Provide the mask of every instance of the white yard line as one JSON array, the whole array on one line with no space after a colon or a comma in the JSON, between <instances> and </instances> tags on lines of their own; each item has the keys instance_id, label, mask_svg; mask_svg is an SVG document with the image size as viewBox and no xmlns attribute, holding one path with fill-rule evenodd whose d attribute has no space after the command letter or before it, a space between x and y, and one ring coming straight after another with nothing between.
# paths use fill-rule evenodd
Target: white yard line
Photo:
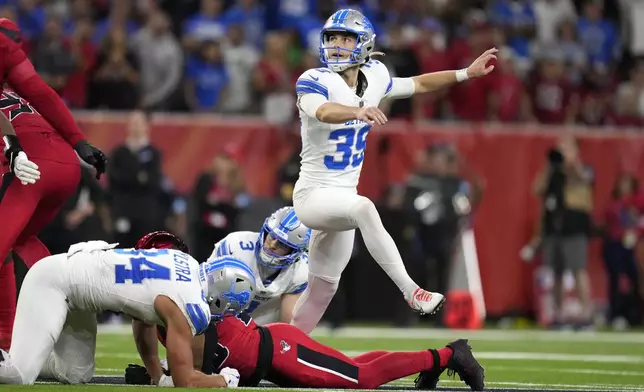
<instances>
[{"instance_id":1,"label":"white yard line","mask_svg":"<svg viewBox=\"0 0 644 392\"><path fill-rule=\"evenodd\" d=\"M422 328L377 328L348 327L335 330L331 330L327 328L317 328L310 336L315 337L330 337L360 339L386 338L391 339L444 339L467 338L474 340L485 341L551 341L584 342L618 343L633 344L644 344L644 333L636 332L626 332L622 333L612 332L583 332L561 331L517 330L457 330ZM99 325L99 334L130 335L131 331L131 325Z\"/></svg>"},{"instance_id":2,"label":"white yard line","mask_svg":"<svg viewBox=\"0 0 644 392\"><path fill-rule=\"evenodd\" d=\"M640 377L644 377L644 371L628 371L591 369L583 368L567 368L563 369L559 368L537 367L526 367L522 366L518 368L514 367L506 366L487 365L485 370L507 371L517 371L517 368L522 372L554 373L575 374L587 374L608 375Z\"/></svg>"}]
</instances>

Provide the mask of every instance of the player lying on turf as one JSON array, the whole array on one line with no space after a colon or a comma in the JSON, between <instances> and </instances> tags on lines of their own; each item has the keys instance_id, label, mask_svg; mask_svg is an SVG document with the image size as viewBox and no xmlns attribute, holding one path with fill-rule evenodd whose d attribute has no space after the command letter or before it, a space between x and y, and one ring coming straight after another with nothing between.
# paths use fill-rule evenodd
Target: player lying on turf
<instances>
[{"instance_id":1,"label":"player lying on turf","mask_svg":"<svg viewBox=\"0 0 644 392\"><path fill-rule=\"evenodd\" d=\"M219 312L221 304L220 295L231 299L252 297L254 279L246 270L235 267L242 262L229 258L221 258L234 263L220 267L219 259L200 265L189 254L173 249L152 249L160 237L166 243L183 244L169 233L154 233L145 239L147 250L119 249L103 241L92 241L73 245L67 253L50 256L38 262L26 275L18 301L10 352L0 351L0 384L33 384L38 376L72 384L88 382L93 377L97 326L96 313L108 310L126 313L147 325L161 325L167 328L167 355L175 371L173 383L182 387L235 387L239 380L235 369L222 370L221 375L205 374L194 369L191 341L193 337L205 331L211 319L211 311ZM222 285L222 278L226 279L226 291L221 293L216 288ZM138 341L144 352L146 342ZM154 331L153 326L146 329ZM155 368L149 370L154 374Z\"/></svg>"},{"instance_id":2,"label":"player lying on turf","mask_svg":"<svg viewBox=\"0 0 644 392\"><path fill-rule=\"evenodd\" d=\"M493 70L493 65L487 66L488 61L495 58L496 49L487 50L466 69L431 73L405 78L392 78L386 66L375 59L376 34L370 20L357 10L340 9L328 18L320 33L319 55L325 67L306 70L296 81L297 105L301 119L302 163L298 180L294 188L293 205L300 220L313 230L309 248L309 284L294 308L293 324L309 334L318 323L335 293L342 273L350 259L354 243L355 229L359 228L369 253L397 286L412 309L424 314L436 313L444 301L443 294L429 292L420 288L408 275L396 245L384 227L372 201L358 194L357 187L366 152L367 138L371 129L385 124L388 120L378 107L382 100L405 98L417 94L435 91L469 78L484 76Z\"/></svg>"},{"instance_id":3,"label":"player lying on turf","mask_svg":"<svg viewBox=\"0 0 644 392\"><path fill-rule=\"evenodd\" d=\"M416 352L397 352L373 351L351 358L332 348L315 341L303 332L290 324L280 323L259 326L246 314L230 315L211 323L204 335L195 337L192 344L195 366L206 374L214 373L225 365L239 370L241 386L256 386L263 378L281 387L372 389L389 382L420 372L415 384L418 389L435 389L441 374L444 370L458 373L461 379L474 390L484 390L484 370L474 357L466 340L457 340L438 350L433 349ZM145 367L130 364L126 370L126 383L131 384L149 385L152 381ZM167 347L168 335L163 327L158 327L160 341ZM170 381L165 377L168 386Z\"/></svg>"},{"instance_id":4,"label":"player lying on turf","mask_svg":"<svg viewBox=\"0 0 644 392\"><path fill-rule=\"evenodd\" d=\"M310 230L301 223L295 214L293 207L285 207L278 210L266 219L260 233L245 231L231 233L216 244L211 257L219 257L229 255L244 262L253 272L257 283L257 287L254 298L246 312L252 315L256 322L261 325L273 322L291 322L293 309L299 297L307 286L308 272L308 257L307 250L310 234Z\"/></svg>"}]
</instances>

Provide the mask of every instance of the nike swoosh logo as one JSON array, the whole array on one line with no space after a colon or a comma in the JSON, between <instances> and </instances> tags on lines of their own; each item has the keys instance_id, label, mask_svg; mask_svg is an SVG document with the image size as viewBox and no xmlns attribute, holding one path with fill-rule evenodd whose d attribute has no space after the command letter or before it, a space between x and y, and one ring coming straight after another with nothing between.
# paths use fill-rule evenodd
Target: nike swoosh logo
<instances>
[{"instance_id":1,"label":"nike swoosh logo","mask_svg":"<svg viewBox=\"0 0 644 392\"><path fill-rule=\"evenodd\" d=\"M320 80L319 79L319 77L317 77L311 76L312 79L316 81Z\"/></svg>"}]
</instances>

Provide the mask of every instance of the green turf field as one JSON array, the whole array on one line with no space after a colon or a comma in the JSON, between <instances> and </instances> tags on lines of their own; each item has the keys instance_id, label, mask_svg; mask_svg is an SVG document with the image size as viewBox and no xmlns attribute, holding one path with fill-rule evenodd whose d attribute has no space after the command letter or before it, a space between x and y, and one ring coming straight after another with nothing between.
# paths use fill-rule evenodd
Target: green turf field
<instances>
[{"instance_id":1,"label":"green turf field","mask_svg":"<svg viewBox=\"0 0 644 392\"><path fill-rule=\"evenodd\" d=\"M462 332L445 330L413 329L348 328L334 333L320 331L315 334L318 340L337 348L351 356L366 351L380 349L396 351L421 350L430 347L439 347L456 338L469 337L476 356L486 369L486 386L492 389L560 390L633 391L644 391L644 333L507 331L498 330L466 331ZM131 337L124 328L100 332L98 340L96 364L96 374L122 376L128 363L140 363ZM141 388L109 385L66 386L41 384L29 387L0 387L3 390L24 390L59 391L68 390L79 391L136 390ZM447 388L459 388L464 385L460 380L449 378L445 372L438 387ZM402 389L412 388L413 376L395 383ZM270 392L268 388L259 388L264 392Z\"/></svg>"}]
</instances>

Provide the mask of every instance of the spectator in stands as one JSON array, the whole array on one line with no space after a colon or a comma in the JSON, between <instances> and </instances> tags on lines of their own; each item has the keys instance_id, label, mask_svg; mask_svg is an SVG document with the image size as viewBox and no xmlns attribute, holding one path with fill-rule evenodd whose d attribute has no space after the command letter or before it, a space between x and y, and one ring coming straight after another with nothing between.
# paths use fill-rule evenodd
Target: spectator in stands
<instances>
[{"instance_id":1,"label":"spectator in stands","mask_svg":"<svg viewBox=\"0 0 644 392\"><path fill-rule=\"evenodd\" d=\"M414 46L415 54L419 68L419 74L441 71L451 68L450 59L445 50L444 43L444 27L439 20L432 18L427 18L421 23L419 31L419 36ZM414 105L413 115L415 119L419 120L425 118L439 118L443 117L442 108L449 90L446 89L428 94L417 94L412 98Z\"/></svg>"},{"instance_id":2,"label":"spectator in stands","mask_svg":"<svg viewBox=\"0 0 644 392\"><path fill-rule=\"evenodd\" d=\"M198 50L202 42L206 40L211 41L219 41L224 38L226 30L226 25L222 13L223 4L221 0L201 0L199 12L185 21L183 28L183 47L190 52Z\"/></svg>"},{"instance_id":3,"label":"spectator in stands","mask_svg":"<svg viewBox=\"0 0 644 392\"><path fill-rule=\"evenodd\" d=\"M548 163L535 179L533 191L541 198L543 215L539 233L536 237L541 238L544 263L552 268L554 275L554 326L558 327L572 321L563 319L564 286L563 281L564 272L569 269L574 274L576 291L582 307L582 320L578 320L580 328L592 325L591 290L587 267L588 257L588 243L592 224L590 214L593 209L593 193L594 173L591 167L584 164L581 158L577 140L569 133L560 138L557 147L548 152Z\"/></svg>"},{"instance_id":4,"label":"spectator in stands","mask_svg":"<svg viewBox=\"0 0 644 392\"><path fill-rule=\"evenodd\" d=\"M291 71L288 66L287 49L287 40L284 34L280 32L270 32L266 36L264 53L253 74L253 84L256 91L261 95L262 101L262 111L265 119L272 124L283 125L289 124L292 120L294 116L295 99L294 94L294 83L297 77Z\"/></svg>"},{"instance_id":5,"label":"spectator in stands","mask_svg":"<svg viewBox=\"0 0 644 392\"><path fill-rule=\"evenodd\" d=\"M120 145L113 151L109 160L108 175L108 184L111 213L114 227L114 240L124 247L133 247L141 236L152 231L164 229L165 211L161 208L162 178L161 164L162 153L150 142L149 125L146 113L139 111L135 111L130 114L128 126L128 134L124 144Z\"/></svg>"},{"instance_id":6,"label":"spectator in stands","mask_svg":"<svg viewBox=\"0 0 644 392\"><path fill-rule=\"evenodd\" d=\"M598 67L607 68L611 67L614 61L619 58L620 52L619 37L615 26L613 22L603 17L603 4L604 0L585 0L583 8L583 16L578 20L577 24L578 34L581 42L585 49L588 56L589 65L592 67Z\"/></svg>"},{"instance_id":7,"label":"spectator in stands","mask_svg":"<svg viewBox=\"0 0 644 392\"><path fill-rule=\"evenodd\" d=\"M65 45L70 51L72 55L74 63L74 70L69 76L66 84L61 95L69 107L76 108L85 108L87 104L87 92L90 79L90 71L94 68L97 58L97 48L91 39L93 32L93 27L90 19L79 19L71 36L65 40Z\"/></svg>"},{"instance_id":8,"label":"spectator in stands","mask_svg":"<svg viewBox=\"0 0 644 392\"><path fill-rule=\"evenodd\" d=\"M490 94L488 103L489 111L489 120L493 121L508 122L516 122L522 120L522 108L521 103L524 93L524 86L516 71L516 67L514 63L514 53L510 47L502 47L497 54L497 66L494 73L492 82L493 86Z\"/></svg>"},{"instance_id":9,"label":"spectator in stands","mask_svg":"<svg viewBox=\"0 0 644 392\"><path fill-rule=\"evenodd\" d=\"M576 20L577 16L576 10L572 0L535 0L533 4L534 13L536 18L536 39L539 44L546 44L553 43L558 41L559 31L562 22L567 21Z\"/></svg>"},{"instance_id":10,"label":"spectator in stands","mask_svg":"<svg viewBox=\"0 0 644 392\"><path fill-rule=\"evenodd\" d=\"M189 223L190 231L193 242L191 249L193 256L200 262L206 261L212 252L215 243L222 239L231 232L237 230L237 220L241 209L247 206L248 199L245 193L243 180L240 169L233 157L228 152L223 152L214 158L211 166L200 175L193 190L191 201Z\"/></svg>"},{"instance_id":11,"label":"spectator in stands","mask_svg":"<svg viewBox=\"0 0 644 392\"><path fill-rule=\"evenodd\" d=\"M17 0L17 15L18 17L17 22L21 30L24 37L29 40L37 37L44 32L47 18L44 9L39 5L37 0Z\"/></svg>"},{"instance_id":12,"label":"spectator in stands","mask_svg":"<svg viewBox=\"0 0 644 392\"><path fill-rule=\"evenodd\" d=\"M51 18L46 22L44 33L35 43L32 55L34 67L44 80L55 90L60 93L66 85L70 74L75 70L74 59L69 47L64 44L63 37L62 23L57 19Z\"/></svg>"},{"instance_id":13,"label":"spectator in stands","mask_svg":"<svg viewBox=\"0 0 644 392\"><path fill-rule=\"evenodd\" d=\"M235 5L224 14L224 19L227 24L239 24L244 26L244 35L246 42L259 48L264 41L265 31L265 9L260 2L253 0L236 0Z\"/></svg>"},{"instance_id":14,"label":"spectator in stands","mask_svg":"<svg viewBox=\"0 0 644 392\"><path fill-rule=\"evenodd\" d=\"M244 32L243 27L237 24L229 25L227 34L227 38L222 49L223 51L224 62L229 76L229 92L223 106L224 110L228 112L244 112L250 110L253 104L252 87L252 75L259 59L259 53L255 47L246 43L243 36Z\"/></svg>"},{"instance_id":15,"label":"spectator in stands","mask_svg":"<svg viewBox=\"0 0 644 392\"><path fill-rule=\"evenodd\" d=\"M635 248L640 236L638 224L640 213L635 205L638 191L638 181L632 174L622 173L615 182L612 194L612 199L608 204L604 214L606 230L603 246L603 256L608 279L609 303L609 320L615 329L623 329L630 324L639 324L641 316L640 312L641 300L639 296L639 276L635 253ZM624 290L624 285L620 283L625 277L628 281L628 289Z\"/></svg>"},{"instance_id":16,"label":"spectator in stands","mask_svg":"<svg viewBox=\"0 0 644 392\"><path fill-rule=\"evenodd\" d=\"M64 23L64 30L66 36L72 36L75 32L77 22L83 20L93 20L93 10L91 4L89 0L72 0L71 3L69 15L65 18ZM99 43L95 41L93 42L96 46ZM92 31L92 37L94 37L94 31Z\"/></svg>"},{"instance_id":17,"label":"spectator in stands","mask_svg":"<svg viewBox=\"0 0 644 392\"><path fill-rule=\"evenodd\" d=\"M532 2L527 0L493 0L489 10L491 22L502 27L507 38L507 43L513 50L516 56L516 61L521 62L531 63L530 56L530 40L535 36L536 28L536 21Z\"/></svg>"},{"instance_id":18,"label":"spectator in stands","mask_svg":"<svg viewBox=\"0 0 644 392\"><path fill-rule=\"evenodd\" d=\"M397 25L391 25L388 30L388 43L384 51L387 55L381 59L388 67L391 75L394 77L412 77L420 74L418 61L414 51L406 41L403 36L402 28ZM412 98L407 99L388 101L389 108L388 115L389 118L401 118L410 120L413 116Z\"/></svg>"},{"instance_id":19,"label":"spectator in stands","mask_svg":"<svg viewBox=\"0 0 644 392\"><path fill-rule=\"evenodd\" d=\"M98 43L102 42L105 36L114 28L120 28L125 30L128 36L134 34L139 28L139 26L131 17L132 8L134 3L129 0L112 0L109 5L109 13L108 17L102 20L97 23L94 35L94 41Z\"/></svg>"},{"instance_id":20,"label":"spectator in stands","mask_svg":"<svg viewBox=\"0 0 644 392\"><path fill-rule=\"evenodd\" d=\"M189 59L186 68L184 87L185 100L190 110L200 112L211 112L218 111L226 99L229 82L229 74L223 62L220 43L216 41L204 41L201 45L201 49L199 54Z\"/></svg>"},{"instance_id":21,"label":"spectator in stands","mask_svg":"<svg viewBox=\"0 0 644 392\"><path fill-rule=\"evenodd\" d=\"M644 115L644 62L638 62L632 68L630 74L630 79L620 84L617 90L615 101L615 121L617 125L632 126L639 126L643 124L642 119Z\"/></svg>"},{"instance_id":22,"label":"spectator in stands","mask_svg":"<svg viewBox=\"0 0 644 392\"><path fill-rule=\"evenodd\" d=\"M133 109L138 105L139 95L139 66L135 54L127 48L125 30L117 26L110 30L101 48L94 68L90 73L91 79L88 104L90 108L117 109Z\"/></svg>"},{"instance_id":23,"label":"spectator in stands","mask_svg":"<svg viewBox=\"0 0 644 392\"><path fill-rule=\"evenodd\" d=\"M183 53L177 40L170 30L170 22L167 16L161 11L156 11L151 13L145 26L132 38L132 46L137 56L141 71L140 85L141 91L141 106L148 110L166 110L175 109L177 102L176 97L183 73Z\"/></svg>"},{"instance_id":24,"label":"spectator in stands","mask_svg":"<svg viewBox=\"0 0 644 392\"><path fill-rule=\"evenodd\" d=\"M564 55L561 50L550 50L545 52L539 60L537 72L530 80L524 98L524 108L527 120L550 124L574 123L578 115L579 98L572 86L566 78L565 70Z\"/></svg>"}]
</instances>

